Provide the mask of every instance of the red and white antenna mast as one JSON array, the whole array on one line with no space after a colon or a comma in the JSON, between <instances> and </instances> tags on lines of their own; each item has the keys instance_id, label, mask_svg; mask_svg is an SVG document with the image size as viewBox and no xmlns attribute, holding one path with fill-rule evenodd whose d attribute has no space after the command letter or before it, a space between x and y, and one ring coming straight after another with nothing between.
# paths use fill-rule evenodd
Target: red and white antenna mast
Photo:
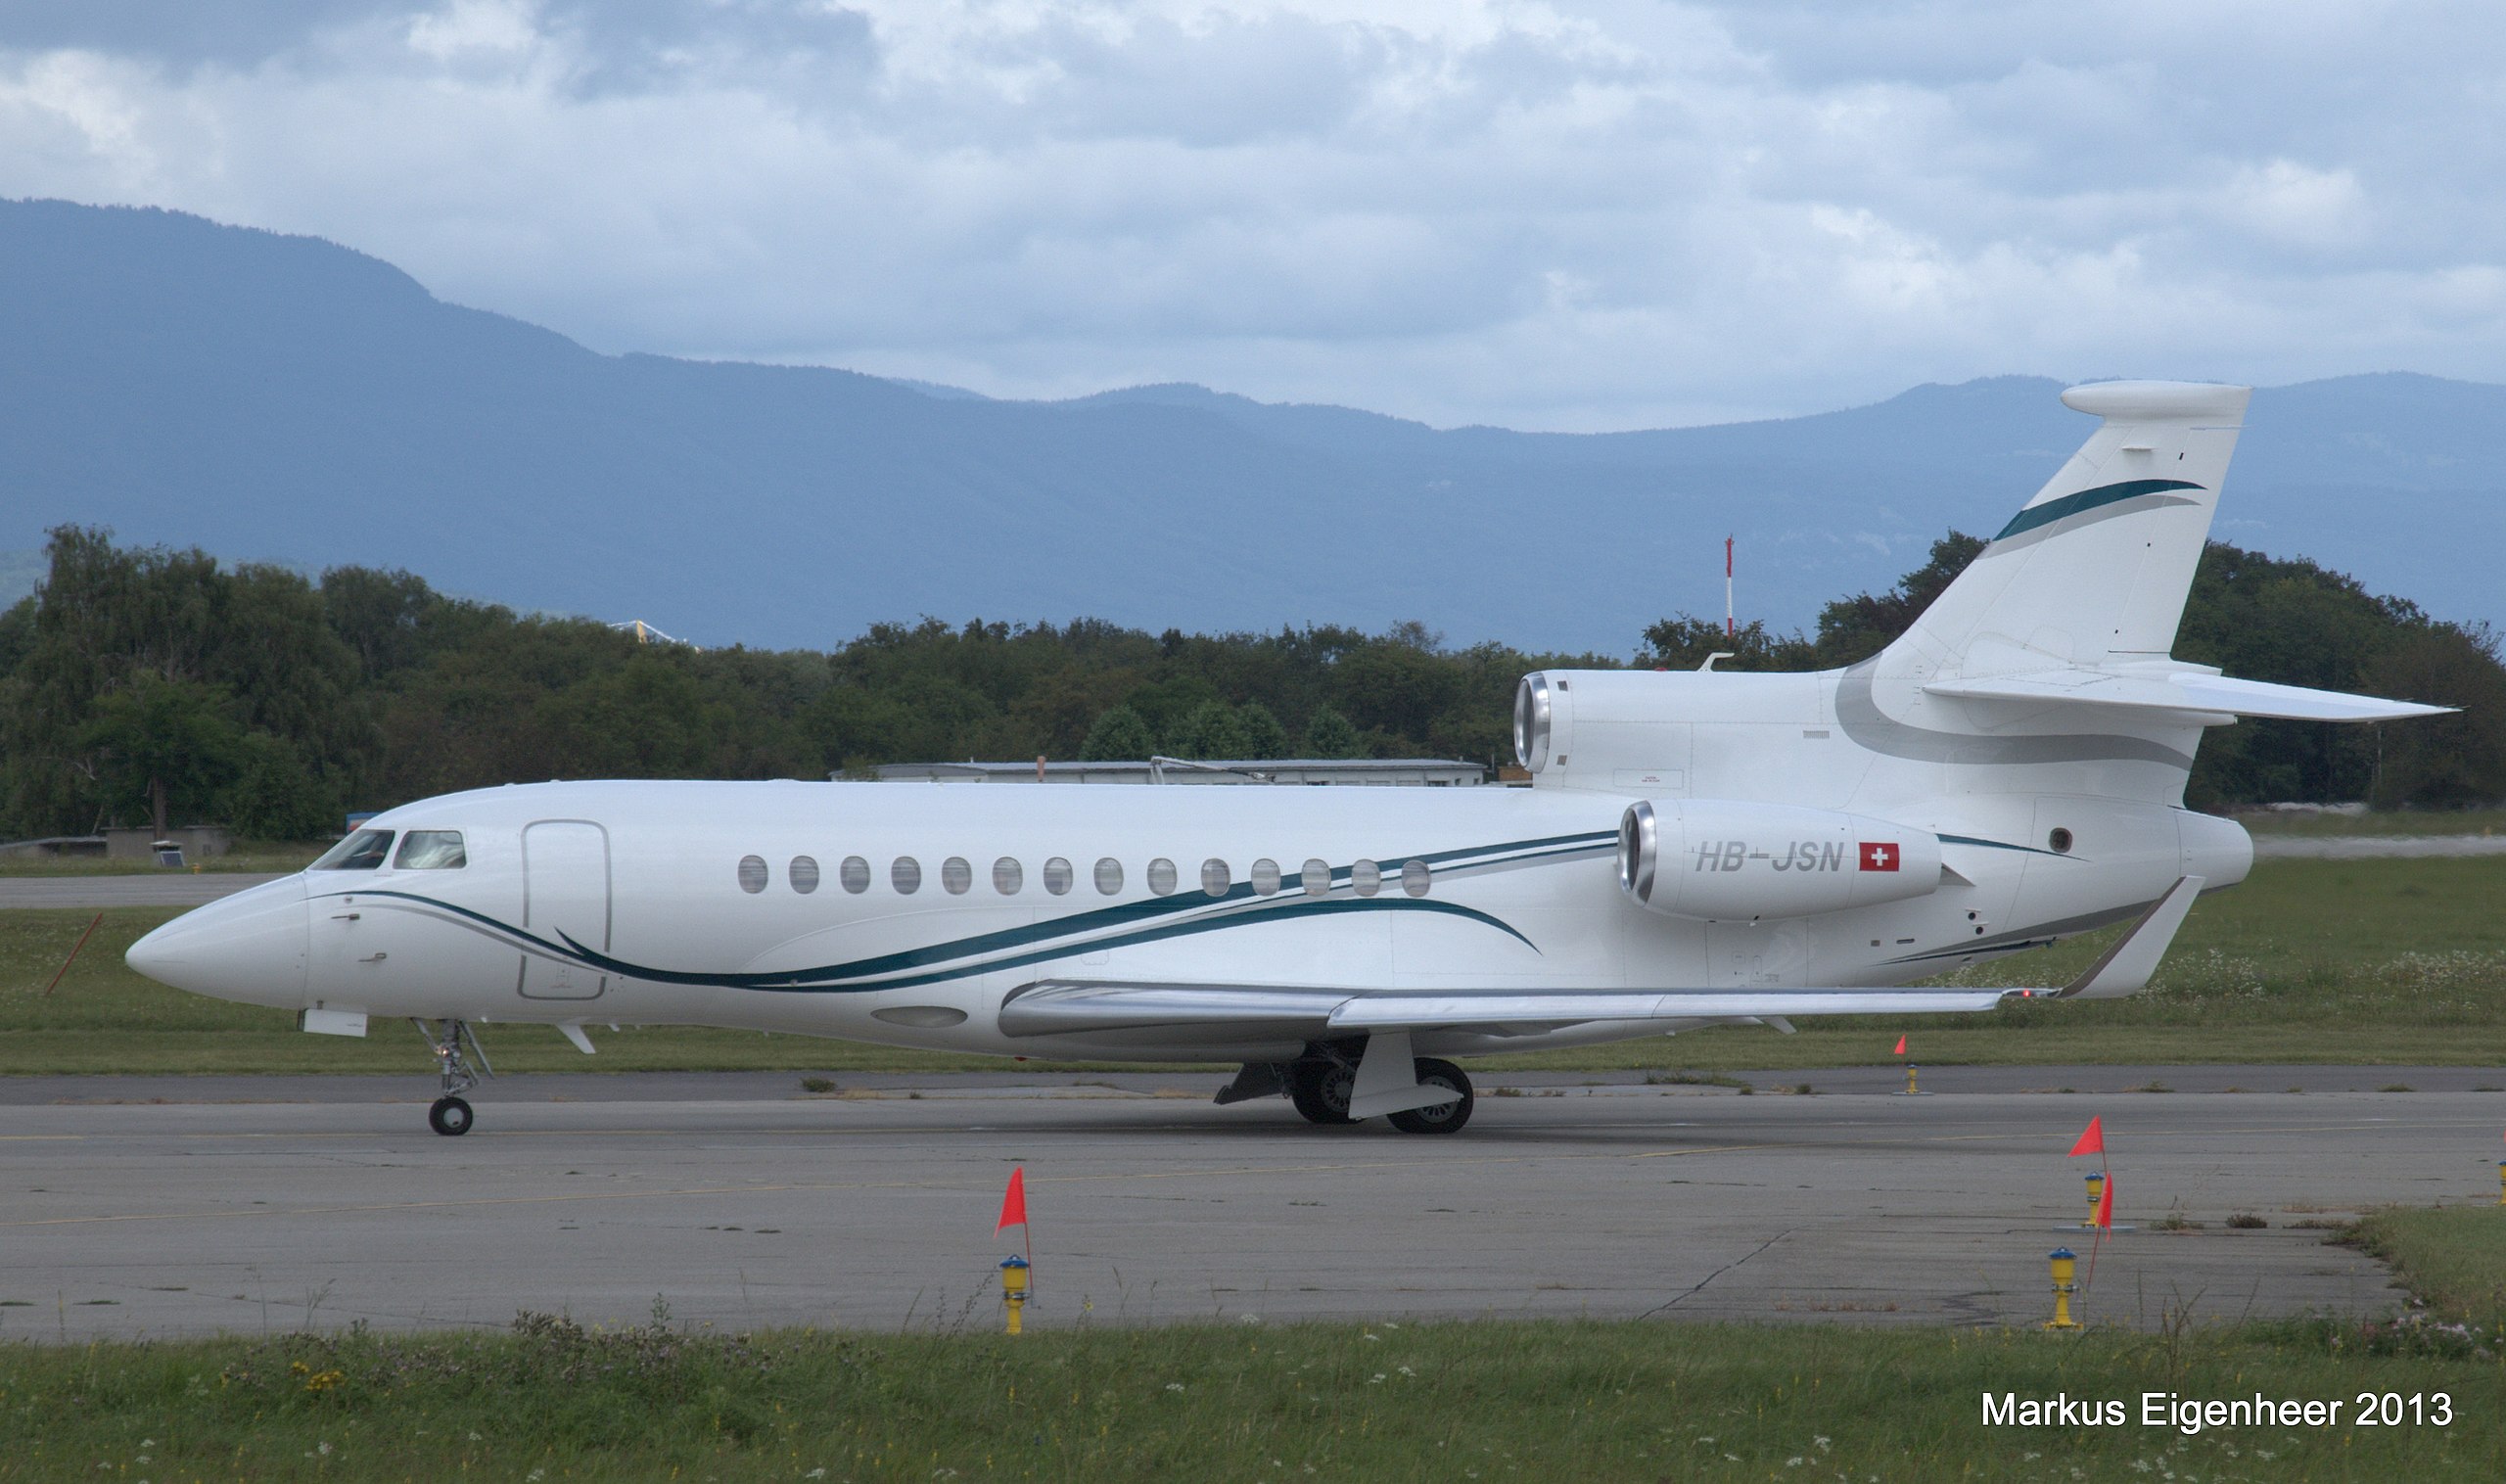
<instances>
[{"instance_id":1,"label":"red and white antenna mast","mask_svg":"<svg viewBox=\"0 0 2506 1484\"><path fill-rule=\"evenodd\" d=\"M1726 545L1726 619L1727 640L1736 637L1736 624L1733 599L1734 538L1727 534Z\"/></svg>"}]
</instances>

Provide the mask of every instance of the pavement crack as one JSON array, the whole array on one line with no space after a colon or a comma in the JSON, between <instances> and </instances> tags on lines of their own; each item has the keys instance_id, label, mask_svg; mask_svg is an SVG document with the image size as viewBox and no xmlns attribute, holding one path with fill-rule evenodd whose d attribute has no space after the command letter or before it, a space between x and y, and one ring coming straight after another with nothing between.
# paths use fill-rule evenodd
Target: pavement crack
<instances>
[{"instance_id":1,"label":"pavement crack","mask_svg":"<svg viewBox=\"0 0 2506 1484\"><path fill-rule=\"evenodd\" d=\"M1795 1229L1787 1228L1764 1241L1747 1253L1716 1269L1689 1289L1638 1316L1639 1321L1650 1318L1672 1308L1700 1291L1717 1278L1747 1263L1792 1233Z\"/></svg>"}]
</instances>

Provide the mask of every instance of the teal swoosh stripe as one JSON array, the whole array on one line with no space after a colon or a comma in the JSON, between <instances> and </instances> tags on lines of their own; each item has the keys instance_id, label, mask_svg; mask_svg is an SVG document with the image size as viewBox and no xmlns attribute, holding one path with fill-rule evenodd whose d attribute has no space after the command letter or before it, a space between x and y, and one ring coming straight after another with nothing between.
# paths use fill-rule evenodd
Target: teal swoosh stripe
<instances>
[{"instance_id":1,"label":"teal swoosh stripe","mask_svg":"<svg viewBox=\"0 0 2506 1484\"><path fill-rule=\"evenodd\" d=\"M1408 899L1348 902L1258 899L1247 881L1216 899L1194 892L1115 904L1045 921L849 962L768 974L694 973L642 967L604 957L568 938L563 946L474 910L416 894L362 887L351 895L395 898L451 913L561 958L572 958L587 966L664 983L775 990L832 987L827 981L881 979L863 990L904 987L1111 948L1152 942L1277 915L1314 915L1323 910L1426 910L1477 919L1538 949L1508 923L1472 908ZM1616 840L1614 831L1593 831L1448 851L1386 857L1464 868L1556 858L1597 849ZM1051 947L949 972L891 979L886 976L1040 944ZM1195 921L1100 938L1088 936L1130 924L1188 912L1203 914ZM1352 868L1341 865L1330 872L1335 888L1350 884Z\"/></svg>"},{"instance_id":2,"label":"teal swoosh stripe","mask_svg":"<svg viewBox=\"0 0 2506 1484\"><path fill-rule=\"evenodd\" d=\"M1146 899L860 960L798 971L812 980L868 978L1045 943L1059 945L1047 958L1074 951L1069 940L1135 923L1218 908L1250 906L1262 901L1248 882L1238 882L1217 899L1188 888L1173 897ZM1391 860L1420 859L1428 863L1489 865L1535 858L1547 848L1588 849L1615 840L1615 832L1592 832L1580 835L1551 837L1436 853L1388 857ZM1103 940L1091 939L1083 946L1090 951L1113 943L1144 941L1126 936ZM1333 867L1331 875L1335 888L1351 883L1351 867Z\"/></svg>"},{"instance_id":3,"label":"teal swoosh stripe","mask_svg":"<svg viewBox=\"0 0 2506 1484\"><path fill-rule=\"evenodd\" d=\"M2051 946L2059 942L2057 937L1981 940L1945 949L1899 956L1886 961L1892 964L1905 964L1972 956L1980 954L2011 952ZM2041 993L2052 993L2049 988Z\"/></svg>"},{"instance_id":4,"label":"teal swoosh stripe","mask_svg":"<svg viewBox=\"0 0 2506 1484\"><path fill-rule=\"evenodd\" d=\"M1561 846L1585 847L1615 843L1617 836L1614 829L1504 843L1498 845L1415 855L1400 855L1372 858L1396 862L1416 858L1432 866L1467 860L1471 857L1510 852L1535 852ZM1335 869L1333 874L1335 882L1345 878L1345 869Z\"/></svg>"},{"instance_id":5,"label":"teal swoosh stripe","mask_svg":"<svg viewBox=\"0 0 2506 1484\"><path fill-rule=\"evenodd\" d=\"M2090 488L2023 509L1993 538L1998 541L2080 513L2135 497L2181 489L2203 489L2198 484L2179 480L2144 479L2123 482Z\"/></svg>"},{"instance_id":6,"label":"teal swoosh stripe","mask_svg":"<svg viewBox=\"0 0 2506 1484\"><path fill-rule=\"evenodd\" d=\"M782 993L851 994L913 988L998 970L1020 968L1067 956L1078 949L1056 944L1006 957L865 983L821 983L819 971L792 971L780 973L713 975L652 969L615 959L581 947L569 937L566 941L574 955L588 965L612 973L663 983ZM1262 910L1161 925L1088 943L1086 951L1135 946L1266 922L1282 917L1328 916L1370 911L1419 911L1462 917L1494 928L1538 951L1525 936L1508 924L1487 912L1447 903L1399 898L1395 899L1297 900Z\"/></svg>"},{"instance_id":7,"label":"teal swoosh stripe","mask_svg":"<svg viewBox=\"0 0 2506 1484\"><path fill-rule=\"evenodd\" d=\"M790 993L860 993L915 987L1000 969L1022 967L1070 955L1072 951L1134 946L1268 921L1276 917L1325 916L1368 911L1420 911L1461 917L1498 929L1538 951L1536 945L1509 924L1484 911L1452 904L1410 899L1287 900L1258 911L1221 914L1187 922L1166 924L1081 945L1056 944L1009 957L866 983L835 984L818 981L850 977L839 972L845 966L767 973L708 973L658 969L604 955L560 933L563 943L553 943L483 913L421 895L368 888L353 895L398 899L458 916L561 958L568 958L600 971L666 984Z\"/></svg>"},{"instance_id":8,"label":"teal swoosh stripe","mask_svg":"<svg viewBox=\"0 0 2506 1484\"><path fill-rule=\"evenodd\" d=\"M1065 943L1071 939L1132 924L1221 907L1248 905L1260 901L1249 882L1238 882L1217 899L1188 888L1173 897L1145 899L865 959L803 971L812 979L852 979L884 975L1047 942ZM1591 832L1419 855L1399 855L1383 858L1395 860L1419 859L1431 864L1499 864L1555 847L1588 848L1615 840L1615 832ZM1340 865L1330 872L1335 887L1349 885L1352 868ZM1091 951L1103 944L1092 940L1086 946ZM1065 946L1050 957L1071 951Z\"/></svg>"},{"instance_id":9,"label":"teal swoosh stripe","mask_svg":"<svg viewBox=\"0 0 2506 1484\"><path fill-rule=\"evenodd\" d=\"M1946 834L1941 834L1936 837L1942 844L1955 844L2051 856L2059 856L2054 852L2038 848L1982 838ZM2075 858L2065 857L2057 857L2061 858Z\"/></svg>"},{"instance_id":10,"label":"teal swoosh stripe","mask_svg":"<svg viewBox=\"0 0 2506 1484\"><path fill-rule=\"evenodd\" d=\"M513 941L518 945L535 948L556 958L582 961L579 952L566 944L554 943L489 915L423 895L377 888L362 888L351 892L327 893L307 900L316 901L347 897L391 899L407 902L464 920Z\"/></svg>"}]
</instances>

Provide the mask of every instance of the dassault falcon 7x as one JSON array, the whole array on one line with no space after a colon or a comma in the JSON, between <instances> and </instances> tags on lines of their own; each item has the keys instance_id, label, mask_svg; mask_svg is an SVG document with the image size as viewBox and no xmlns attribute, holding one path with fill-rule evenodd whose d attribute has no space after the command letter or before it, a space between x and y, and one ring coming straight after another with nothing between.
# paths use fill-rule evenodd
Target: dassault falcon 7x
<instances>
[{"instance_id":1,"label":"dassault falcon 7x","mask_svg":"<svg viewBox=\"0 0 2506 1484\"><path fill-rule=\"evenodd\" d=\"M361 1036L373 1016L414 1019L440 1060L439 1134L471 1127L466 1092L488 1068L470 1027L493 1021L550 1024L588 1053L587 1025L697 1024L1029 1057L1241 1062L1220 1103L1282 1094L1318 1125L1382 1117L1408 1133L1452 1133L1471 1115L1471 1084L1449 1059L1822 1014L1983 1011L2019 990L1895 987L2126 918L2138 923L2063 996L2117 997L2144 986L2197 895L2245 878L2252 845L2240 825L2181 807L2202 730L2247 716L2373 722L2443 709L2226 677L2169 655L2250 393L2241 387L2123 382L2073 388L2064 401L2103 423L1902 637L1866 662L1817 674L1549 671L1520 681L1512 720L1530 788L1023 787L831 782L589 781L512 785L427 799L381 813L305 870L189 912L140 940L127 958L144 975L204 995L299 1010L305 1031Z\"/></svg>"}]
</instances>

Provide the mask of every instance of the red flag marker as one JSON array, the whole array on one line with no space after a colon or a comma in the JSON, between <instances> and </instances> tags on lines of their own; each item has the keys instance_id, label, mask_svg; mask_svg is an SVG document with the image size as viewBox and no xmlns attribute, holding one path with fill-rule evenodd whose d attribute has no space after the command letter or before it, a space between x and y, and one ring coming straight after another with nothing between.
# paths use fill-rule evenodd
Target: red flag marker
<instances>
[{"instance_id":1,"label":"red flag marker","mask_svg":"<svg viewBox=\"0 0 2506 1484\"><path fill-rule=\"evenodd\" d=\"M2104 1182L2096 1218L2098 1227L2105 1231L2111 1231L2112 1225L2112 1206L2115 1183L2110 1172Z\"/></svg>"},{"instance_id":2,"label":"red flag marker","mask_svg":"<svg viewBox=\"0 0 2506 1484\"><path fill-rule=\"evenodd\" d=\"M1014 1168L1007 1184L999 1218L996 1228L996 1236L1012 1225L1025 1227L1028 1221L1022 1166Z\"/></svg>"},{"instance_id":3,"label":"red flag marker","mask_svg":"<svg viewBox=\"0 0 2506 1484\"><path fill-rule=\"evenodd\" d=\"M2102 1115L2095 1116L2071 1148L2068 1154L2073 1157L2091 1153L2105 1154L2102 1126Z\"/></svg>"},{"instance_id":4,"label":"red flag marker","mask_svg":"<svg viewBox=\"0 0 2506 1484\"><path fill-rule=\"evenodd\" d=\"M1901 1034L1896 1043L1892 1054L1902 1056L1907 1054L1907 1043L1905 1035Z\"/></svg>"}]
</instances>

